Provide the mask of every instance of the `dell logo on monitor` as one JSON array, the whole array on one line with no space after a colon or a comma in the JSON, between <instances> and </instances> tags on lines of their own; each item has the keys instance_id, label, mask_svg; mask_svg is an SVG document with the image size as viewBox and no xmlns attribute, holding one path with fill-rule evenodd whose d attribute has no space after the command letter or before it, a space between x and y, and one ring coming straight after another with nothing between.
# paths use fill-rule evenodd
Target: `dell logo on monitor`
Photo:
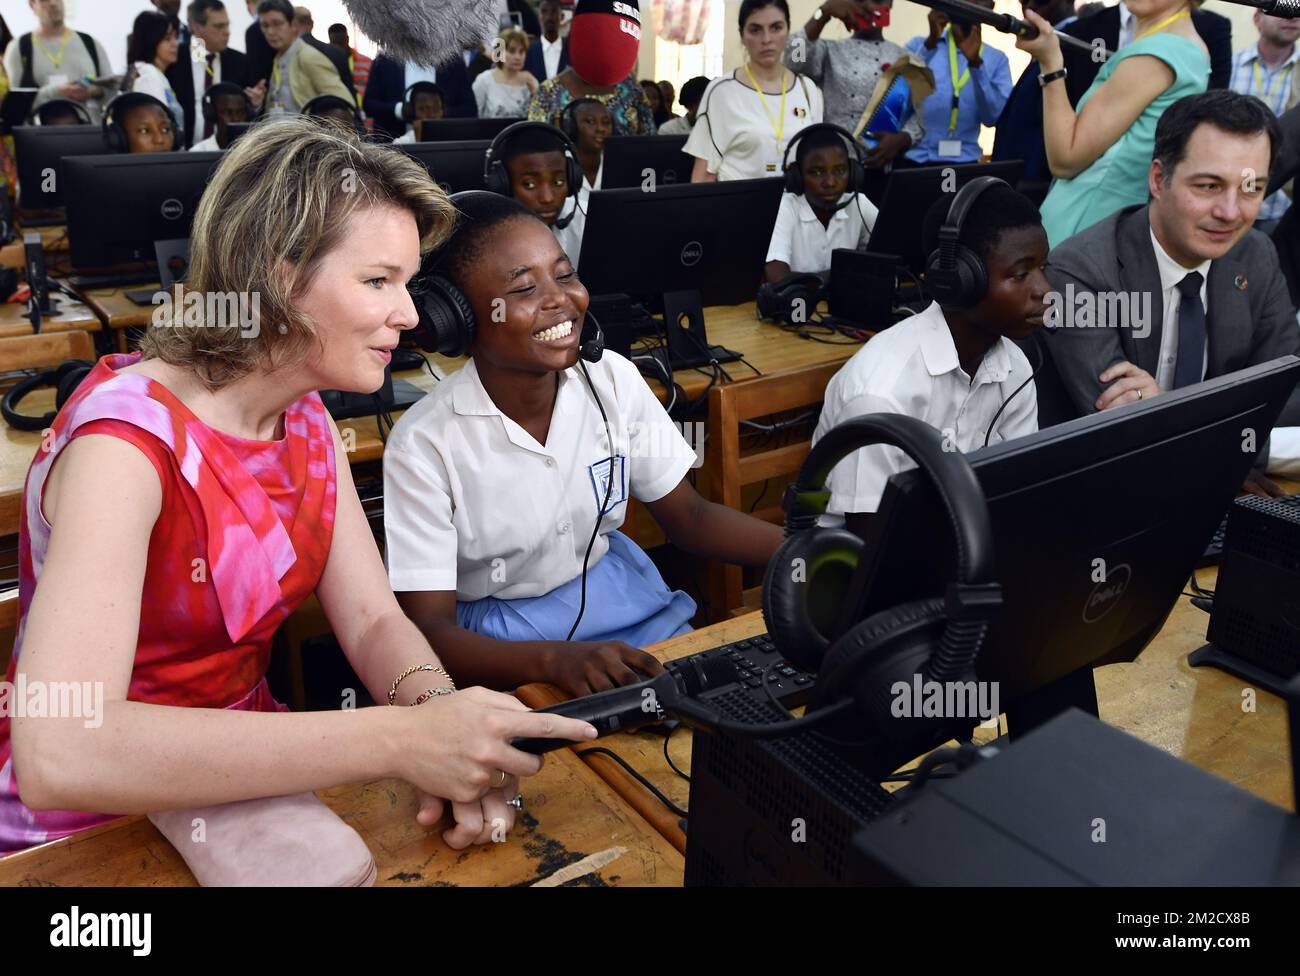
<instances>
[{"instance_id":1,"label":"dell logo on monitor","mask_svg":"<svg viewBox=\"0 0 1300 976\"><path fill-rule=\"evenodd\" d=\"M1110 569L1106 579L1095 586L1089 595L1083 610L1082 618L1085 623L1095 623L1105 616L1119 603L1131 580L1131 570L1128 564L1121 564Z\"/></svg>"},{"instance_id":2,"label":"dell logo on monitor","mask_svg":"<svg viewBox=\"0 0 1300 976\"><path fill-rule=\"evenodd\" d=\"M169 198L164 200L161 206L161 213L164 218L168 220L175 220L181 218L184 213L184 206L177 198Z\"/></svg>"},{"instance_id":3,"label":"dell logo on monitor","mask_svg":"<svg viewBox=\"0 0 1300 976\"><path fill-rule=\"evenodd\" d=\"M703 255L703 246L697 241L690 241L683 248L680 255L680 259L683 266L689 267L693 266L699 262Z\"/></svg>"}]
</instances>

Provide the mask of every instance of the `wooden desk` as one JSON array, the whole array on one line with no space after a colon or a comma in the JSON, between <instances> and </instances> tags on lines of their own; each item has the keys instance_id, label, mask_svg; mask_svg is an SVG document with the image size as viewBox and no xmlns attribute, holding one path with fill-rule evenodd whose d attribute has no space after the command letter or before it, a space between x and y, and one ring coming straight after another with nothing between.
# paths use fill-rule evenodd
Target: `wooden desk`
<instances>
[{"instance_id":1,"label":"wooden desk","mask_svg":"<svg viewBox=\"0 0 1300 976\"><path fill-rule=\"evenodd\" d=\"M41 332L85 331L96 332L101 329L101 321L93 308L83 302L75 301L60 293L51 293L51 302L59 313L56 317L42 316ZM18 303L7 302L0 304L0 338L32 335L32 322L26 317L28 302Z\"/></svg>"},{"instance_id":2,"label":"wooden desk","mask_svg":"<svg viewBox=\"0 0 1300 976\"><path fill-rule=\"evenodd\" d=\"M457 852L444 845L440 835L450 821L429 832L417 824L414 789L402 781L384 780L321 791L321 798L362 835L377 862L377 886L512 886L561 883L576 872L575 886L631 885L680 887L683 879L684 858L572 753L562 749L548 756L540 774L523 782L525 807L507 841ZM193 886L196 881L178 854L145 817L128 817L0 860L0 886L108 885ZM557 874L575 863L582 866Z\"/></svg>"},{"instance_id":3,"label":"wooden desk","mask_svg":"<svg viewBox=\"0 0 1300 976\"><path fill-rule=\"evenodd\" d=\"M1211 668L1191 668L1186 656L1204 644L1210 616L1192 606L1188 598L1182 596L1163 628L1135 662L1107 666L1094 671L1101 719L1287 810L1293 809L1286 707L1282 700L1262 689L1256 689L1256 711L1243 712L1243 691L1248 685L1236 676ZM670 769L663 756L663 737L645 733L625 733L600 739L598 744L614 751L683 810L689 808L689 784ZM677 817L609 757L594 754L584 760L632 806L659 829L678 851L685 852L686 836ZM646 649L664 662L765 632L761 613L750 613ZM522 687L517 696L534 709L563 700L561 693L548 684ZM670 739L670 754L678 767L689 773L692 732L683 726ZM1217 568L1198 571L1200 585L1213 588ZM1300 491L1300 484L1282 482L1289 491Z\"/></svg>"},{"instance_id":4,"label":"wooden desk","mask_svg":"<svg viewBox=\"0 0 1300 976\"><path fill-rule=\"evenodd\" d=\"M0 266L21 269L25 266L25 257L22 236L28 229L41 233L43 249L48 254L67 252L69 248L66 224L37 228L17 228L18 239L0 249Z\"/></svg>"}]
</instances>

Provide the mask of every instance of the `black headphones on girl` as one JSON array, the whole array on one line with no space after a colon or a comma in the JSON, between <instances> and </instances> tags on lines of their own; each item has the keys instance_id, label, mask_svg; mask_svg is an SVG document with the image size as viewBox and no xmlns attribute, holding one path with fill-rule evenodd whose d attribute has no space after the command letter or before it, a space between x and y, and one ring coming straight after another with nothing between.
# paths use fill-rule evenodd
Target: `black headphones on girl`
<instances>
[{"instance_id":1,"label":"black headphones on girl","mask_svg":"<svg viewBox=\"0 0 1300 976\"><path fill-rule=\"evenodd\" d=\"M582 96L571 100L562 107L558 116L559 128L575 145L579 138L578 125L575 114L577 109L588 105L598 105L608 109L608 105L599 99L591 96Z\"/></svg>"},{"instance_id":2,"label":"black headphones on girl","mask_svg":"<svg viewBox=\"0 0 1300 976\"><path fill-rule=\"evenodd\" d=\"M201 98L201 112L203 120L207 123L215 123L217 119L216 114L215 99L224 95L234 95L243 99L246 109L246 121L252 122L256 115L257 110L242 87L234 83L222 81L215 84L205 91Z\"/></svg>"},{"instance_id":3,"label":"black headphones on girl","mask_svg":"<svg viewBox=\"0 0 1300 976\"><path fill-rule=\"evenodd\" d=\"M420 292L416 303L420 321L416 334L417 340L424 350L451 357L466 355L473 343L477 330L476 318L469 300L459 288L446 277L438 274L430 274L422 279ZM594 316L589 312L584 316L583 327L580 336L580 359L596 364L601 359L604 349L604 334ZM485 191L465 191L449 196L453 205L464 198L464 194L481 193Z\"/></svg>"},{"instance_id":4,"label":"black headphones on girl","mask_svg":"<svg viewBox=\"0 0 1300 976\"><path fill-rule=\"evenodd\" d=\"M415 120L413 97L422 92L434 93L443 100L445 106L447 99L445 90L434 82L424 80L413 83L406 88L402 96L400 117L403 121L410 122Z\"/></svg>"},{"instance_id":5,"label":"black headphones on girl","mask_svg":"<svg viewBox=\"0 0 1300 976\"><path fill-rule=\"evenodd\" d=\"M567 217L558 217L554 226L562 229L570 223L577 211L577 199L584 177L574 142L560 129L547 123L538 121L521 121L509 125L495 136L485 153L483 178L485 189L503 196L513 197L510 177L501 156L509 142L520 133L527 130L536 130L544 132L553 138L564 155L567 190L566 200L572 196L574 200L574 208Z\"/></svg>"},{"instance_id":6,"label":"black headphones on girl","mask_svg":"<svg viewBox=\"0 0 1300 976\"><path fill-rule=\"evenodd\" d=\"M45 124L43 120L47 112L55 111L72 112L78 117L80 124L92 125L93 121L84 106L70 99L57 98L51 99L32 109L27 118L26 124L38 126Z\"/></svg>"},{"instance_id":7,"label":"black headphones on girl","mask_svg":"<svg viewBox=\"0 0 1300 976\"><path fill-rule=\"evenodd\" d=\"M818 131L834 132L842 137L848 150L848 180L845 192L855 194L862 191L866 181L865 170L865 154L863 148L848 131L837 125L826 123L816 123L800 130L789 142L783 155L782 166L786 192L802 196L805 191L805 183L801 168L796 161L791 163L791 154L799 140ZM848 203L839 204L838 210Z\"/></svg>"},{"instance_id":8,"label":"black headphones on girl","mask_svg":"<svg viewBox=\"0 0 1300 976\"><path fill-rule=\"evenodd\" d=\"M990 176L982 176L971 180L959 189L952 199L946 218L938 233L938 247L928 255L925 272L925 289L942 308L969 309L978 304L987 292L988 284L987 268L980 254L959 242L964 222L981 194L995 185L1010 186L1003 180Z\"/></svg>"},{"instance_id":9,"label":"black headphones on girl","mask_svg":"<svg viewBox=\"0 0 1300 976\"><path fill-rule=\"evenodd\" d=\"M74 359L66 361L55 368L21 380L6 392L0 404L0 413L12 429L39 432L52 426L58 411L75 392L81 382L95 366L94 362ZM56 409L41 416L26 415L18 412L18 403L29 393L43 387L56 387Z\"/></svg>"},{"instance_id":10,"label":"black headphones on girl","mask_svg":"<svg viewBox=\"0 0 1300 976\"><path fill-rule=\"evenodd\" d=\"M322 94L314 97L301 107L301 115L322 117L322 113L331 108L344 108L351 114L353 125L358 134L364 137L366 133L364 119L358 107L354 102L339 96L331 94Z\"/></svg>"},{"instance_id":11,"label":"black headphones on girl","mask_svg":"<svg viewBox=\"0 0 1300 976\"><path fill-rule=\"evenodd\" d=\"M174 137L172 151L179 151L182 147L182 140L176 125L174 116L166 104L154 96L141 92L125 92L115 97L104 109L102 126L105 143L111 153L129 153L129 141L125 126L124 116L130 110L141 105L153 105L158 107L173 126Z\"/></svg>"},{"instance_id":12,"label":"black headphones on girl","mask_svg":"<svg viewBox=\"0 0 1300 976\"><path fill-rule=\"evenodd\" d=\"M763 614L779 653L802 669L818 673L807 715L833 708L841 714L833 719L840 734L871 737L893 743L914 742L924 720L899 720L890 714L894 683L911 683L916 673L937 682L970 680L984 640L1001 607L1001 590L996 580L991 521L984 493L967 459L959 452L944 450L941 434L923 421L903 415L871 414L832 428L812 449L784 498L786 539L770 561L763 584ZM898 447L913 460L938 492L956 543L956 579L941 593L873 614L834 639L833 633L859 563L865 557L866 543L848 529L817 526L831 498L825 481L836 464L862 447L880 444Z\"/></svg>"}]
</instances>

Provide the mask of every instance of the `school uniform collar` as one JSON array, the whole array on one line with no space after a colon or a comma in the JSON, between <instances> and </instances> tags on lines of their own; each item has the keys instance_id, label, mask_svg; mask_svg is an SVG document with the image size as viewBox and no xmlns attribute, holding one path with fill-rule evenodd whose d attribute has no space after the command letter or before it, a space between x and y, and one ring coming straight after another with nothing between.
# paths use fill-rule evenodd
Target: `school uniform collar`
<instances>
[{"instance_id":1,"label":"school uniform collar","mask_svg":"<svg viewBox=\"0 0 1300 976\"><path fill-rule=\"evenodd\" d=\"M505 415L493 401L483 385L475 363L472 357L453 378L455 383L452 393L452 403L454 412L462 416L475 416L500 417L505 433L512 444L528 451L550 456L551 452L545 446L540 444L517 423ZM571 369L560 374L553 417L562 417L565 411L559 404L572 382ZM553 443L554 439L547 437Z\"/></svg>"},{"instance_id":2,"label":"school uniform collar","mask_svg":"<svg viewBox=\"0 0 1300 976\"><path fill-rule=\"evenodd\" d=\"M928 373L934 377L961 370L961 363L948 325L941 308L937 302L933 302L917 316L920 333L919 345ZM1000 338L986 352L973 379L978 386L982 382L1004 382L1009 375L1011 364L1007 348L1007 340Z\"/></svg>"},{"instance_id":3,"label":"school uniform collar","mask_svg":"<svg viewBox=\"0 0 1300 976\"><path fill-rule=\"evenodd\" d=\"M799 194L795 205L798 218L803 222L820 222L815 212L809 203L805 195ZM843 206L832 215L832 220L849 220L848 206ZM842 205L846 200L851 201L853 196L850 192L842 195L839 201Z\"/></svg>"}]
</instances>

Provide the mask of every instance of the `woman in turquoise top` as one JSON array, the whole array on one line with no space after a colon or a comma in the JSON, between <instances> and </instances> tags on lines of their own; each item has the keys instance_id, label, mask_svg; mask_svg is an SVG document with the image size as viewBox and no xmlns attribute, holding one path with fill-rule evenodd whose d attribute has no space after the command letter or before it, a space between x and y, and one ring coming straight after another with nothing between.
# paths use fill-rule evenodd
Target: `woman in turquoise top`
<instances>
[{"instance_id":1,"label":"woman in turquoise top","mask_svg":"<svg viewBox=\"0 0 1300 976\"><path fill-rule=\"evenodd\" d=\"M1044 138L1049 167L1056 178L1040 210L1051 247L1126 206L1148 200L1148 178L1157 121L1168 106L1181 97L1206 91L1210 65L1207 49L1192 25L1188 0L1127 0L1126 5L1135 17L1133 41L1110 57L1080 101L1077 111L1070 106L1063 80L1063 61L1059 42L1048 22L1026 7L1024 17L1040 29L1037 38L1017 40L1017 46L1038 61L1044 86Z\"/></svg>"}]
</instances>

